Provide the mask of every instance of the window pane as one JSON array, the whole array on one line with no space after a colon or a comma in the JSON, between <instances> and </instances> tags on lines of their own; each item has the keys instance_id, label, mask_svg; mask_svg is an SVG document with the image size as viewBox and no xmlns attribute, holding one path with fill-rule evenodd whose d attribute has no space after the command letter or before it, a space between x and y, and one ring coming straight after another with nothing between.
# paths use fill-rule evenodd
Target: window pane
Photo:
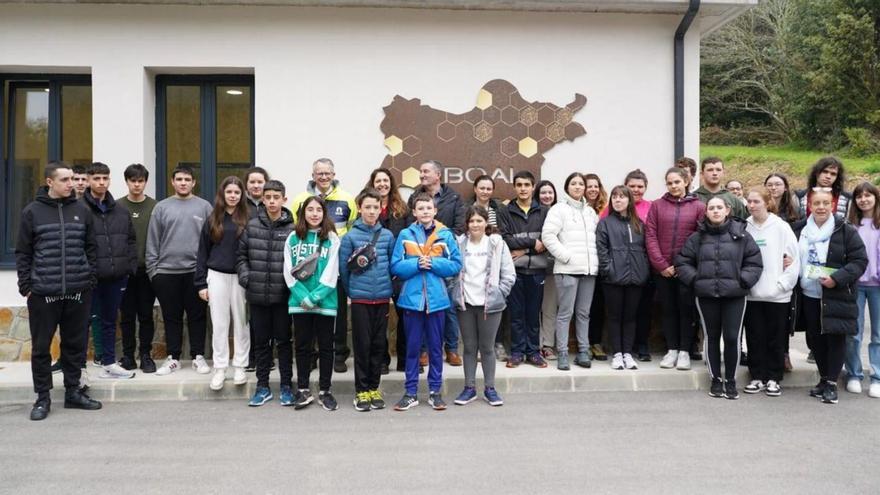
<instances>
[{"instance_id":1,"label":"window pane","mask_svg":"<svg viewBox=\"0 0 880 495\"><path fill-rule=\"evenodd\" d=\"M192 167L194 171L196 182L195 194L200 194L200 159L201 153L200 142L200 86L172 86L168 85L166 89L166 160L167 180L172 180L171 172L179 165L186 165ZM173 194L173 189L169 186L167 190L169 196Z\"/></svg>"},{"instance_id":2,"label":"window pane","mask_svg":"<svg viewBox=\"0 0 880 495\"><path fill-rule=\"evenodd\" d=\"M236 175L243 179L244 171L252 165L251 154L251 88L247 86L216 86L216 148L217 164L216 173L217 189L224 178L231 175Z\"/></svg>"},{"instance_id":3,"label":"window pane","mask_svg":"<svg viewBox=\"0 0 880 495\"><path fill-rule=\"evenodd\" d=\"M18 231L20 219L19 214L26 204L32 200L37 188L43 184L42 177L43 171L48 159L49 94L47 85L43 87L11 87L14 113L11 117L12 134L10 193L8 208L10 231L11 236L7 237L9 244L13 244Z\"/></svg>"},{"instance_id":4,"label":"window pane","mask_svg":"<svg viewBox=\"0 0 880 495\"><path fill-rule=\"evenodd\" d=\"M92 93L91 86L79 85L64 85L61 91L61 137L62 143L61 154L62 160L74 165L89 165L92 161Z\"/></svg>"}]
</instances>

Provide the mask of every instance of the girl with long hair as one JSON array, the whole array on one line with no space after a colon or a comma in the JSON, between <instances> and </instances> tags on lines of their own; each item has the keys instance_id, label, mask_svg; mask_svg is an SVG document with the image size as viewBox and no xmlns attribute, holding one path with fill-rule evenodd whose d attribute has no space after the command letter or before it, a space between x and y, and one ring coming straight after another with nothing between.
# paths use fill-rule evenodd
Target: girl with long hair
<instances>
[{"instance_id":1,"label":"girl with long hair","mask_svg":"<svg viewBox=\"0 0 880 495\"><path fill-rule=\"evenodd\" d=\"M869 397L880 398L880 189L866 181L855 187L852 195L854 203L849 212L849 223L857 228L860 236L865 245L868 261L867 269L859 279L857 293L858 315L856 334L848 336L845 362L847 374L847 391L854 393L861 393L861 382L864 376L860 354L862 337L865 326L865 310L867 305L871 329L868 351L869 362L871 367Z\"/></svg>"},{"instance_id":2,"label":"girl with long hair","mask_svg":"<svg viewBox=\"0 0 880 495\"><path fill-rule=\"evenodd\" d=\"M494 180L488 175L479 175L473 182L474 198L473 205L482 207L489 213L489 226L498 227L497 218L497 211L499 207L498 202L491 196L494 194L495 186Z\"/></svg>"},{"instance_id":3,"label":"girl with long hair","mask_svg":"<svg viewBox=\"0 0 880 495\"><path fill-rule=\"evenodd\" d=\"M602 344L605 319L605 305L603 284L597 283L594 291L591 305L589 339L591 343L590 350L593 359L604 361L608 359ZM608 208L608 195L598 175L593 173L589 173L584 176L586 180L585 199L598 216ZM597 281L602 282L600 276Z\"/></svg>"},{"instance_id":4,"label":"girl with long hair","mask_svg":"<svg viewBox=\"0 0 880 495\"><path fill-rule=\"evenodd\" d=\"M613 355L611 365L613 369L637 369L638 366L631 353L635 340L637 313L633 309L639 306L643 286L650 278L650 269L644 242L644 225L636 213L633 196L627 186L615 186L611 192L611 213L599 222L597 230L597 252L599 259L599 272L604 288L608 316L609 338Z\"/></svg>"},{"instance_id":5,"label":"girl with long hair","mask_svg":"<svg viewBox=\"0 0 880 495\"><path fill-rule=\"evenodd\" d=\"M541 313L540 345L542 357L547 360L556 360L555 324L557 315L557 299L555 281L553 274L553 261L552 256L548 256L547 276L545 277ZM549 209L557 203L557 195L555 185L550 180L541 180L537 185L534 192L534 200Z\"/></svg>"},{"instance_id":6,"label":"girl with long hair","mask_svg":"<svg viewBox=\"0 0 880 495\"><path fill-rule=\"evenodd\" d=\"M767 206L772 208L771 212L784 221L790 224L800 219L801 216L799 212L797 199L790 188L788 178L782 173L775 172L768 175L763 183L765 188L769 191L773 204Z\"/></svg>"},{"instance_id":7,"label":"girl with long hair","mask_svg":"<svg viewBox=\"0 0 880 495\"><path fill-rule=\"evenodd\" d=\"M244 385L247 381L245 370L249 359L250 335L247 325L245 290L239 284L236 267L239 238L245 229L249 218L248 206L244 198L246 190L243 181L233 175L222 180L215 196L213 211L204 224L200 239L194 283L199 295L209 306L213 332L212 340L214 373L209 386L214 391L222 389L229 364L229 334L230 318L233 326L234 354L232 361L233 380L236 385Z\"/></svg>"},{"instance_id":8,"label":"girl with long hair","mask_svg":"<svg viewBox=\"0 0 880 495\"><path fill-rule=\"evenodd\" d=\"M542 231L542 241L555 259L554 274L557 291L558 310L556 322L557 369L569 371L568 346L569 324L573 315L576 314L576 335L578 343L578 352L574 362L578 366L589 368L592 362L589 347L589 329L590 309L598 267L595 232L599 216L585 199L586 179L582 173L574 172L566 178L560 201L548 211Z\"/></svg>"},{"instance_id":9,"label":"girl with long hair","mask_svg":"<svg viewBox=\"0 0 880 495\"><path fill-rule=\"evenodd\" d=\"M295 356L297 372L297 389L293 405L295 409L301 409L312 403L314 399L309 389L309 377L311 369L311 354L317 339L319 358L319 390L318 401L326 411L337 410L338 404L330 390L334 361L334 335L335 321L338 305L336 286L339 272L338 259L340 241L324 201L319 196L309 196L301 204L294 230L287 238L285 253L284 276L290 290L289 313L293 315Z\"/></svg>"},{"instance_id":10,"label":"girl with long hair","mask_svg":"<svg viewBox=\"0 0 880 495\"><path fill-rule=\"evenodd\" d=\"M464 348L463 356L465 380L465 388L454 402L458 405L464 405L476 399L476 371L478 350L481 357L484 382L484 398L490 405L499 406L504 403L495 388L495 370L496 362L494 354L495 335L501 321L501 315L506 306L506 300L516 280L516 274L508 245L489 223L490 216L488 211L480 205L472 205L466 213L467 232L457 238L462 258L462 268L457 277L457 285L453 291L453 301L457 311Z\"/></svg>"}]
</instances>

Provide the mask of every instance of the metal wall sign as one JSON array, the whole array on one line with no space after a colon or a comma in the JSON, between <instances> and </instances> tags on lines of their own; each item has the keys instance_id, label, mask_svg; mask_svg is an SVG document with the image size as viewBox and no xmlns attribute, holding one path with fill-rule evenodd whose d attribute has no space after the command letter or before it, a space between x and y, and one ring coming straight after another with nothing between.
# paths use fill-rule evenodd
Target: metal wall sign
<instances>
[{"instance_id":1,"label":"metal wall sign","mask_svg":"<svg viewBox=\"0 0 880 495\"><path fill-rule=\"evenodd\" d=\"M549 102L526 101L512 84L498 78L485 84L479 91L476 104L472 110L463 114L454 114L423 105L419 98L407 99L398 94L384 110L385 116L380 126L385 136L384 144L389 151L381 165L392 170L401 185L411 188L419 186L418 166L426 160L437 160L445 165L444 181L467 198L472 198L472 181L483 173L493 177L496 185L495 197L501 199L513 198L512 177L519 170L529 170L539 181L545 153L562 141L571 141L587 133L573 117L588 102L585 96L576 93L573 102L561 107Z\"/></svg>"}]
</instances>

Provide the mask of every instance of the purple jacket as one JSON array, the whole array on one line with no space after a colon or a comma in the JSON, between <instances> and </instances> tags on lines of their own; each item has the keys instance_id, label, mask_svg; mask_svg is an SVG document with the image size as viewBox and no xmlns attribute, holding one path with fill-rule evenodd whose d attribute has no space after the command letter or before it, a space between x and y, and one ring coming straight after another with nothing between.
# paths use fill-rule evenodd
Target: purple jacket
<instances>
[{"instance_id":1,"label":"purple jacket","mask_svg":"<svg viewBox=\"0 0 880 495\"><path fill-rule=\"evenodd\" d=\"M698 224L703 218L705 213L705 205L694 194L689 194L683 198L678 199L666 193L659 199L652 202L646 221L646 248L651 265L655 271L660 272L674 265L674 258L678 255L689 236L697 230Z\"/></svg>"},{"instance_id":2,"label":"purple jacket","mask_svg":"<svg viewBox=\"0 0 880 495\"><path fill-rule=\"evenodd\" d=\"M872 219L864 217L858 227L858 231L865 245L868 257L868 265L866 270L859 280L859 285L866 286L880 286L880 229L874 228Z\"/></svg>"}]
</instances>

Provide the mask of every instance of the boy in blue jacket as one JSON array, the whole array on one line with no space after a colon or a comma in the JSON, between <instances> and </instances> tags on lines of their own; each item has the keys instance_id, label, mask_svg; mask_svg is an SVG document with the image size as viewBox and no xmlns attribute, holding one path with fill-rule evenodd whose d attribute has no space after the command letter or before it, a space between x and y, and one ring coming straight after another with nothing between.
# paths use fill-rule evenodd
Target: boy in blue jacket
<instances>
[{"instance_id":1,"label":"boy in blue jacket","mask_svg":"<svg viewBox=\"0 0 880 495\"><path fill-rule=\"evenodd\" d=\"M390 263L394 245L394 235L387 229L383 228L379 220L382 208L380 193L371 188L360 193L355 201L360 215L341 241L339 270L341 280L351 300L352 330L352 340L354 351L355 390L354 407L358 412L385 408L385 402L379 390L381 371L388 345L386 333L388 322L389 303L392 293Z\"/></svg>"},{"instance_id":2,"label":"boy in blue jacket","mask_svg":"<svg viewBox=\"0 0 880 495\"><path fill-rule=\"evenodd\" d=\"M417 393L419 369L419 357L423 343L426 339L429 356L428 384L429 388L429 404L436 410L446 410L446 405L441 396L443 356L443 336L445 311L451 305L444 279L457 275L462 267L461 256L452 231L441 223L435 221L436 209L433 198L424 193L417 193L412 202L415 222L401 232L396 242L391 263L391 274L401 279L403 283L397 303L404 311L404 324L407 334L407 349L405 379L405 393L395 406L395 410L402 411L418 405Z\"/></svg>"}]
</instances>

